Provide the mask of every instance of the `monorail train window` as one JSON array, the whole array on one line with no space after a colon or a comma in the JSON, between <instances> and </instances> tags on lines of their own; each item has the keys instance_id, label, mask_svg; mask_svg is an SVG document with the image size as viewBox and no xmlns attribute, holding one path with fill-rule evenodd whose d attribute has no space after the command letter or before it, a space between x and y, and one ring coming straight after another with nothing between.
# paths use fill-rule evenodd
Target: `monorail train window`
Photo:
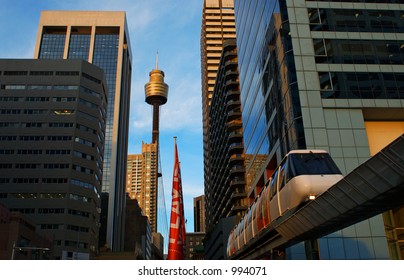
<instances>
[{"instance_id":1,"label":"monorail train window","mask_svg":"<svg viewBox=\"0 0 404 280\"><path fill-rule=\"evenodd\" d=\"M270 200L272 200L272 199L276 193L277 189L276 187L277 177L278 169L274 174L271 181L270 186Z\"/></svg>"},{"instance_id":2,"label":"monorail train window","mask_svg":"<svg viewBox=\"0 0 404 280\"><path fill-rule=\"evenodd\" d=\"M324 174L322 175L329 174L342 174L328 153L305 153L303 154L293 154L289 155L290 169L290 178L300 175L311 174L319 174L317 175Z\"/></svg>"},{"instance_id":3,"label":"monorail train window","mask_svg":"<svg viewBox=\"0 0 404 280\"><path fill-rule=\"evenodd\" d=\"M281 190L285 185L285 171L286 167L287 166L283 165L282 166L280 169L278 182L279 186L279 190Z\"/></svg>"}]
</instances>

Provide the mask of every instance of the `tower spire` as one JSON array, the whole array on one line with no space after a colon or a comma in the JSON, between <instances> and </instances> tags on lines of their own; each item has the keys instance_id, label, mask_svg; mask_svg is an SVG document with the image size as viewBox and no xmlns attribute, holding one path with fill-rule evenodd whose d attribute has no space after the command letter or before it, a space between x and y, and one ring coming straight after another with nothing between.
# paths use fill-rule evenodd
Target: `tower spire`
<instances>
[{"instance_id":1,"label":"tower spire","mask_svg":"<svg viewBox=\"0 0 404 280\"><path fill-rule=\"evenodd\" d=\"M158 51L157 49L156 56L156 65L155 69L158 70Z\"/></svg>"}]
</instances>

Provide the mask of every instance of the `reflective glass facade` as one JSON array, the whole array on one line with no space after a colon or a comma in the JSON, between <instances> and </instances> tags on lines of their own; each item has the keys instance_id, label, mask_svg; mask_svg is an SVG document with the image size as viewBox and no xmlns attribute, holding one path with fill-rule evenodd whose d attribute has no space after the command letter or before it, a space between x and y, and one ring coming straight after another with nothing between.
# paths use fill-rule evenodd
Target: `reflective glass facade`
<instances>
[{"instance_id":1,"label":"reflective glass facade","mask_svg":"<svg viewBox=\"0 0 404 280\"><path fill-rule=\"evenodd\" d=\"M71 59L82 59L87 61L88 59L90 47L91 34L82 34L79 33L75 34L71 34L69 44L69 49L68 58Z\"/></svg>"},{"instance_id":2,"label":"reflective glass facade","mask_svg":"<svg viewBox=\"0 0 404 280\"><path fill-rule=\"evenodd\" d=\"M39 58L44 59L62 59L64 54L66 35L66 28L45 28L42 35L41 42L41 46L39 56Z\"/></svg>"},{"instance_id":3,"label":"reflective glass facade","mask_svg":"<svg viewBox=\"0 0 404 280\"><path fill-rule=\"evenodd\" d=\"M267 182L278 164L287 151L298 148L327 149L343 174L347 174L370 157L365 122L381 120L396 121L403 118L404 98L403 34L404 22L401 1L392 0L324 1L302 1L298 0L282 1L249 1L235 0L235 9L240 78L245 154L249 160L246 167L247 185L250 191L259 186L262 181ZM319 258L324 259L383 259L394 258L398 255L391 250L393 241L385 236L390 229L384 228L382 216L378 216L338 231L320 239L296 245L286 250L286 258L291 259ZM384 6L378 3L391 3Z\"/></svg>"},{"instance_id":4,"label":"reflective glass facade","mask_svg":"<svg viewBox=\"0 0 404 280\"><path fill-rule=\"evenodd\" d=\"M305 140L302 126L301 111L291 39L288 35L290 30L287 19L286 7L279 7L285 4L281 1L256 1L252 3L239 1L237 5L236 26L239 51L241 97L243 112L244 136L245 153L249 160L246 167L248 182L250 186L259 179L270 153L279 147L280 158L290 149L305 148Z\"/></svg>"},{"instance_id":5,"label":"reflective glass facade","mask_svg":"<svg viewBox=\"0 0 404 280\"><path fill-rule=\"evenodd\" d=\"M103 191L109 192L110 186L110 182L109 184L111 169L112 138L114 107L116 79L116 74L118 55L119 34L96 34L95 39L93 59L93 63L103 69L106 76L108 87L108 99L109 101L107 110L109 118L107 119L105 148L104 161Z\"/></svg>"}]
</instances>

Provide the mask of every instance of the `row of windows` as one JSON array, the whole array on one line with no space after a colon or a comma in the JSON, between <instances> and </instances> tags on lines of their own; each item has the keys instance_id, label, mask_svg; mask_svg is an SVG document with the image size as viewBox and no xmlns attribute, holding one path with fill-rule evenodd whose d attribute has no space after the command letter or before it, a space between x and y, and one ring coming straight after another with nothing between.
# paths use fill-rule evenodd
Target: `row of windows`
<instances>
[{"instance_id":1,"label":"row of windows","mask_svg":"<svg viewBox=\"0 0 404 280\"><path fill-rule=\"evenodd\" d=\"M83 202L91 202L92 200L91 198L76 194L74 194L70 193L68 197L66 193L0 193L0 198L24 199L64 199L67 197L72 200Z\"/></svg>"},{"instance_id":2,"label":"row of windows","mask_svg":"<svg viewBox=\"0 0 404 280\"><path fill-rule=\"evenodd\" d=\"M0 127L5 127L16 128L20 127L29 128L35 128L33 127L39 128L46 127L65 128L69 128L73 127L74 124L73 123L63 122L53 122L49 123L41 122L26 122L22 123L14 122L0 122Z\"/></svg>"},{"instance_id":3,"label":"row of windows","mask_svg":"<svg viewBox=\"0 0 404 280\"><path fill-rule=\"evenodd\" d=\"M38 225L38 227L43 230L62 230L65 228L69 230L76 231L85 232L89 232L89 228L88 227L84 227L67 224L68 225L60 224L42 224Z\"/></svg>"},{"instance_id":4,"label":"row of windows","mask_svg":"<svg viewBox=\"0 0 404 280\"><path fill-rule=\"evenodd\" d=\"M92 170L92 169L77 165L74 165L73 164L72 169L77 171L80 172L88 174L94 174L94 170Z\"/></svg>"},{"instance_id":5,"label":"row of windows","mask_svg":"<svg viewBox=\"0 0 404 280\"><path fill-rule=\"evenodd\" d=\"M5 90L80 90L80 92L83 92L99 98L101 96L100 93L83 86L71 85L53 85L55 86L49 85L32 85L10 84L0 84L0 89Z\"/></svg>"},{"instance_id":6,"label":"row of windows","mask_svg":"<svg viewBox=\"0 0 404 280\"><path fill-rule=\"evenodd\" d=\"M42 183L55 184L64 184L68 182L68 179L66 178L41 178L43 179L37 178L0 178L0 184L6 184L10 183L21 184L37 184L41 182Z\"/></svg>"},{"instance_id":7,"label":"row of windows","mask_svg":"<svg viewBox=\"0 0 404 280\"><path fill-rule=\"evenodd\" d=\"M100 197L100 196L99 192L95 186L93 184L76 179L71 179L71 184L88 189L93 190L95 194L96 194L99 199Z\"/></svg>"},{"instance_id":8,"label":"row of windows","mask_svg":"<svg viewBox=\"0 0 404 280\"><path fill-rule=\"evenodd\" d=\"M43 230L62 230L65 228L69 230L76 231L85 232L89 232L89 228L88 227L74 226L76 225L66 224L67 225L61 224L41 224L37 226Z\"/></svg>"},{"instance_id":9,"label":"row of windows","mask_svg":"<svg viewBox=\"0 0 404 280\"><path fill-rule=\"evenodd\" d=\"M333 9L313 8L309 8L308 12L310 23L310 27L312 31L340 31L363 32L369 32L400 33L404 32L404 25L402 19L404 15L404 11L382 10L368 10L346 9Z\"/></svg>"},{"instance_id":10,"label":"row of windows","mask_svg":"<svg viewBox=\"0 0 404 280\"><path fill-rule=\"evenodd\" d=\"M78 137L76 137L75 140L76 143L78 143L91 147L95 147L95 143L92 142L82 138Z\"/></svg>"},{"instance_id":11,"label":"row of windows","mask_svg":"<svg viewBox=\"0 0 404 280\"><path fill-rule=\"evenodd\" d=\"M41 214L64 214L65 210L64 208L38 208L38 213Z\"/></svg>"},{"instance_id":12,"label":"row of windows","mask_svg":"<svg viewBox=\"0 0 404 280\"><path fill-rule=\"evenodd\" d=\"M50 101L50 97L31 96L29 97L0 97L0 101L3 102L19 102L25 100L25 101L34 102L48 102ZM53 97L52 100L54 102L72 102L76 101L76 97Z\"/></svg>"},{"instance_id":13,"label":"row of windows","mask_svg":"<svg viewBox=\"0 0 404 280\"><path fill-rule=\"evenodd\" d=\"M17 169L39 169L43 167L43 168L48 169L66 169L70 168L70 164L64 163L46 163L42 165L43 164L35 163L17 163L14 168ZM94 170L84 167L76 165L72 165L72 169L77 171L80 172L88 174L94 174ZM0 165L0 169L11 169L13 168L13 164L11 163L1 163Z\"/></svg>"},{"instance_id":14,"label":"row of windows","mask_svg":"<svg viewBox=\"0 0 404 280\"><path fill-rule=\"evenodd\" d=\"M320 85L322 98L350 98L355 99L359 98L364 99L404 99L404 73L380 73L346 72L319 72Z\"/></svg>"},{"instance_id":15,"label":"row of windows","mask_svg":"<svg viewBox=\"0 0 404 280\"><path fill-rule=\"evenodd\" d=\"M61 76L79 76L81 72L77 71L28 71L4 71L3 75L6 76L28 76L26 75L35 76L54 76L52 75ZM0 73L1 75L1 71Z\"/></svg>"},{"instance_id":16,"label":"row of windows","mask_svg":"<svg viewBox=\"0 0 404 280\"><path fill-rule=\"evenodd\" d=\"M90 217L90 213L85 211L78 210L72 209L68 209L68 214L84 217L88 218Z\"/></svg>"},{"instance_id":17,"label":"row of windows","mask_svg":"<svg viewBox=\"0 0 404 280\"><path fill-rule=\"evenodd\" d=\"M45 140L45 136L38 136L32 135L29 135L25 136L19 136L18 140L19 139L21 141L43 141ZM49 141L67 141L72 140L73 137L71 136L47 136L46 140L47 139ZM17 136L0 136L0 141L13 141L17 140Z\"/></svg>"},{"instance_id":18,"label":"row of windows","mask_svg":"<svg viewBox=\"0 0 404 280\"><path fill-rule=\"evenodd\" d=\"M64 214L66 209L64 208L38 208L37 214ZM67 209L67 213L70 215L79 216L87 218L89 218L91 213L84 211L72 209ZM10 208L9 210L12 212L18 212L26 214L35 214L35 208Z\"/></svg>"},{"instance_id":19,"label":"row of windows","mask_svg":"<svg viewBox=\"0 0 404 280\"><path fill-rule=\"evenodd\" d=\"M336 40L324 39L313 39L313 43L315 52L315 56L316 63L330 63L363 64L397 64L401 65L404 64L404 41L393 41L361 40L342 40L334 39Z\"/></svg>"}]
</instances>

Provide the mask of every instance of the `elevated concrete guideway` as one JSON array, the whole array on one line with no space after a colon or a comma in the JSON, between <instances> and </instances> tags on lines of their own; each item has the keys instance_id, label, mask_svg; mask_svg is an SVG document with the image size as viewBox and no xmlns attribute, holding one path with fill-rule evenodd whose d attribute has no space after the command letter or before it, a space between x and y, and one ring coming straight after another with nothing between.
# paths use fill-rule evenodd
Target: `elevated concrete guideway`
<instances>
[{"instance_id":1,"label":"elevated concrete guideway","mask_svg":"<svg viewBox=\"0 0 404 280\"><path fill-rule=\"evenodd\" d=\"M394 208L404 204L404 133L378 153L347 175L340 181L314 200L308 203L295 212L282 217L274 222L271 228L263 232L253 240L248 247L234 256L234 258L249 259L259 258L272 249L287 247L305 240L316 239Z\"/></svg>"}]
</instances>

